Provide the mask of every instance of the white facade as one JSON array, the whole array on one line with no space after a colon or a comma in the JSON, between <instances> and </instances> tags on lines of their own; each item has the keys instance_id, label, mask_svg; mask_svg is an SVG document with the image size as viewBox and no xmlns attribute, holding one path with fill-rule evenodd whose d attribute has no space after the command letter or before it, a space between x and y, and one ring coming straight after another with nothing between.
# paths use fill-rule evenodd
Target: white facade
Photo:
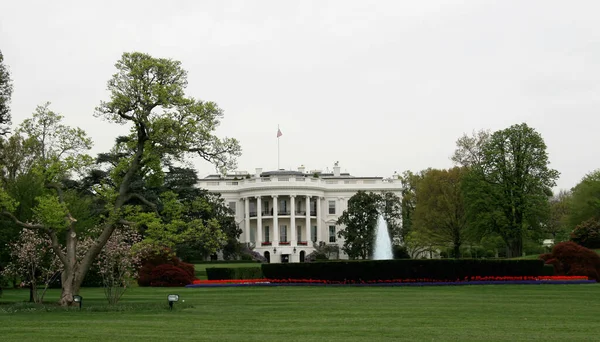
<instances>
[{"instance_id":1,"label":"white facade","mask_svg":"<svg viewBox=\"0 0 600 342\"><path fill-rule=\"evenodd\" d=\"M235 172L226 176L212 175L200 180L199 187L215 193L220 193L227 204L234 210L236 222L243 231L239 241L254 246L254 250L267 258L271 263L288 262L300 262L309 254L314 251L313 242L322 242L342 246L343 242L336 236L341 226L336 226L336 221L347 207L347 200L360 190L371 192L390 191L401 197L401 184L399 179L393 178L384 179L380 177L355 177L345 173L340 173L340 167L336 165L333 173L323 173L319 171L306 172L303 166L297 171L287 171L283 170L264 172L258 168L252 176L246 172ZM340 258L347 258L340 249Z\"/></svg>"}]
</instances>

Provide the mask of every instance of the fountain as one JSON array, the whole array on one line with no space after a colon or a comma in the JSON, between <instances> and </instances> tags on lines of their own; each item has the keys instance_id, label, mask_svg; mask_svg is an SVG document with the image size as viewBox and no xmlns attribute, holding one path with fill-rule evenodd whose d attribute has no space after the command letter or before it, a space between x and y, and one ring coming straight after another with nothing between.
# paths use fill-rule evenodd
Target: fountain
<instances>
[{"instance_id":1,"label":"fountain","mask_svg":"<svg viewBox=\"0 0 600 342\"><path fill-rule=\"evenodd\" d=\"M387 226L386 222L382 215L379 215L376 231L376 236L373 257L374 260L380 260L393 259L392 245Z\"/></svg>"}]
</instances>

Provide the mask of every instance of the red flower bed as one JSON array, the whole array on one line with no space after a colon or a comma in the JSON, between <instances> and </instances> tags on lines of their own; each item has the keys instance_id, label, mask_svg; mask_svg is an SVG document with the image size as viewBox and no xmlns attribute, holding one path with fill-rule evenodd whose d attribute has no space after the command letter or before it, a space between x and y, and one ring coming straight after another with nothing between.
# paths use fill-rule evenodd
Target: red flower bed
<instances>
[{"instance_id":1,"label":"red flower bed","mask_svg":"<svg viewBox=\"0 0 600 342\"><path fill-rule=\"evenodd\" d=\"M396 279L388 280L366 281L351 281L339 282L323 280L311 279L252 279L230 280L197 280L193 281L193 285L208 284L242 284L265 283L294 283L298 284L302 283L307 284L374 284L397 283L434 283L457 282L462 282L466 283L475 281L479 282L483 281L490 282L517 281L542 281L546 280L559 281L565 281L588 280L588 277L584 276L504 276L500 277L472 277L469 279L446 281L431 279Z\"/></svg>"}]
</instances>

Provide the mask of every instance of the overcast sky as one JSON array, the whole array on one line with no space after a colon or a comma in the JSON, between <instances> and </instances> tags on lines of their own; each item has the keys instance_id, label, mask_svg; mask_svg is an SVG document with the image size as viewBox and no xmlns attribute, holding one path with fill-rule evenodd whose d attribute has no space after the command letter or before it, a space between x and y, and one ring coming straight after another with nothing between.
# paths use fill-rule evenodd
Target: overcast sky
<instances>
[{"instance_id":1,"label":"overcast sky","mask_svg":"<svg viewBox=\"0 0 600 342\"><path fill-rule=\"evenodd\" d=\"M344 171L360 176L389 176L397 171L452 167L449 159L461 134L481 129L497 130L525 121L545 138L552 167L561 172L557 188L571 188L587 173L600 167L600 1L281 1L6 1L0 7L0 48L11 71L15 89L12 100L13 123L18 124L45 101L52 101L52 109L65 115L68 124L83 127L95 141L94 154L109 150L116 136L127 130L92 117L94 108L109 97L105 85L115 70L114 65L123 52L140 51L181 61L189 73L187 95L216 102L226 113L217 134L240 139L243 150L238 169L252 172L256 166L268 170L277 168L277 124L281 127L280 168L295 169L303 163L308 169L330 169L337 160ZM201 177L215 171L208 163L195 162Z\"/></svg>"}]
</instances>

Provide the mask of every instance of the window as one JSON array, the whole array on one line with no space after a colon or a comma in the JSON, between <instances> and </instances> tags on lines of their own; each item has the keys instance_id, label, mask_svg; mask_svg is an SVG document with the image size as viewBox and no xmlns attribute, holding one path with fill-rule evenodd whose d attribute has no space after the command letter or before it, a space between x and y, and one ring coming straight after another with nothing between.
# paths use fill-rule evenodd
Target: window
<instances>
[{"instance_id":1,"label":"window","mask_svg":"<svg viewBox=\"0 0 600 342\"><path fill-rule=\"evenodd\" d=\"M236 215L236 202L234 201L230 201L228 205L229 205L229 209L232 211L233 215Z\"/></svg>"},{"instance_id":2,"label":"window","mask_svg":"<svg viewBox=\"0 0 600 342\"><path fill-rule=\"evenodd\" d=\"M283 199L281 201L280 199L279 205L280 207L278 208L279 214L284 215L289 214L289 213L287 209L287 201Z\"/></svg>"},{"instance_id":3,"label":"window","mask_svg":"<svg viewBox=\"0 0 600 342\"><path fill-rule=\"evenodd\" d=\"M336 205L335 200L330 200L329 203L329 214L335 214L336 212Z\"/></svg>"},{"instance_id":4,"label":"window","mask_svg":"<svg viewBox=\"0 0 600 342\"><path fill-rule=\"evenodd\" d=\"M311 229L311 240L312 242L316 242L317 240L317 226L312 226Z\"/></svg>"},{"instance_id":5,"label":"window","mask_svg":"<svg viewBox=\"0 0 600 342\"><path fill-rule=\"evenodd\" d=\"M282 242L288 242L287 237L287 226L285 225L280 225L280 237L279 241Z\"/></svg>"},{"instance_id":6,"label":"window","mask_svg":"<svg viewBox=\"0 0 600 342\"><path fill-rule=\"evenodd\" d=\"M299 201L297 202L296 203L296 209L295 209L297 214L301 214L301 202Z\"/></svg>"},{"instance_id":7,"label":"window","mask_svg":"<svg viewBox=\"0 0 600 342\"><path fill-rule=\"evenodd\" d=\"M269 226L265 226L263 230L264 240L262 241L266 242L270 242L270 235Z\"/></svg>"},{"instance_id":8,"label":"window","mask_svg":"<svg viewBox=\"0 0 600 342\"><path fill-rule=\"evenodd\" d=\"M253 226L250 230L250 242L255 243L256 243L256 228L254 227Z\"/></svg>"},{"instance_id":9,"label":"window","mask_svg":"<svg viewBox=\"0 0 600 342\"><path fill-rule=\"evenodd\" d=\"M297 235L297 240L298 242L303 241L301 237L302 237L302 232L301 228L302 228L301 226L297 226L297 231L296 229Z\"/></svg>"},{"instance_id":10,"label":"window","mask_svg":"<svg viewBox=\"0 0 600 342\"><path fill-rule=\"evenodd\" d=\"M334 225L330 225L329 228L329 242L331 243L335 243L336 241L336 227Z\"/></svg>"},{"instance_id":11,"label":"window","mask_svg":"<svg viewBox=\"0 0 600 342\"><path fill-rule=\"evenodd\" d=\"M266 200L263 202L263 206L262 211L263 209L262 215L269 215L270 212L269 207L269 202L270 201Z\"/></svg>"}]
</instances>

